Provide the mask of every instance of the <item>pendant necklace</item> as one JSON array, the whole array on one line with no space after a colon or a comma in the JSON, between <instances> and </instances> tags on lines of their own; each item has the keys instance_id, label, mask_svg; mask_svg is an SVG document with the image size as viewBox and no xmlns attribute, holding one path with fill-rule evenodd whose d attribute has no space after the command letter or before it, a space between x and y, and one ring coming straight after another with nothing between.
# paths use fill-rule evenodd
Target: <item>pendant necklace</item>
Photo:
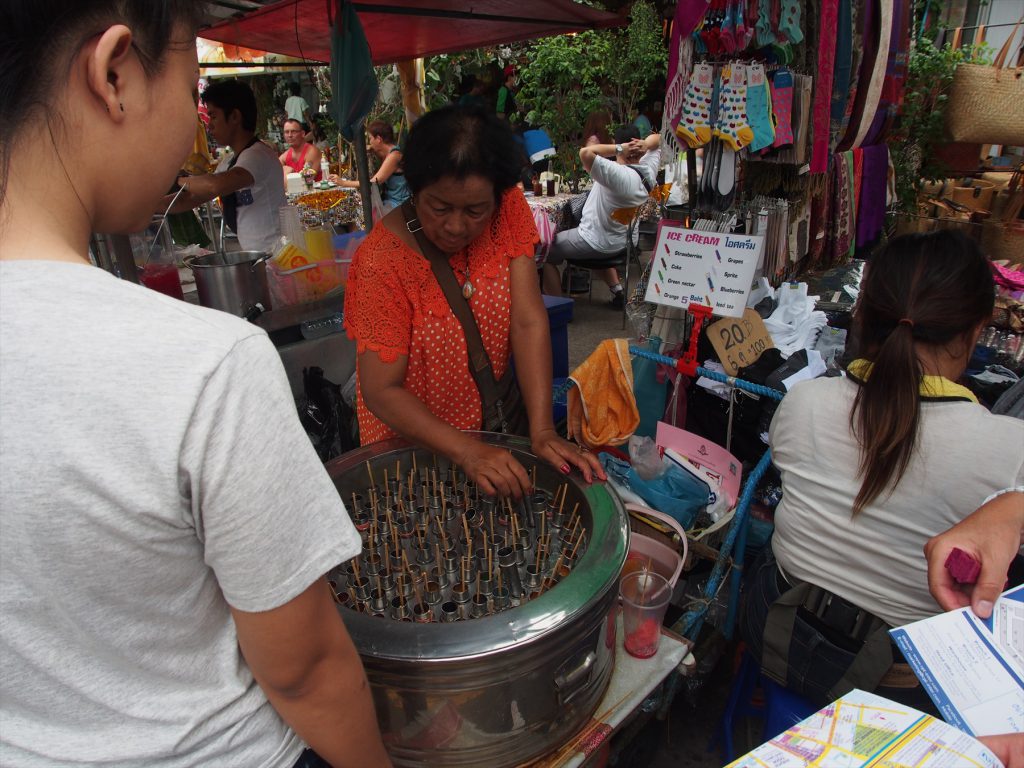
<instances>
[{"instance_id":1,"label":"pendant necklace","mask_svg":"<svg viewBox=\"0 0 1024 768\"><path fill-rule=\"evenodd\" d=\"M469 257L467 253L467 263L465 269L465 280L462 285L462 294L465 300L469 301L475 292L475 288L470 280L469 263Z\"/></svg>"}]
</instances>

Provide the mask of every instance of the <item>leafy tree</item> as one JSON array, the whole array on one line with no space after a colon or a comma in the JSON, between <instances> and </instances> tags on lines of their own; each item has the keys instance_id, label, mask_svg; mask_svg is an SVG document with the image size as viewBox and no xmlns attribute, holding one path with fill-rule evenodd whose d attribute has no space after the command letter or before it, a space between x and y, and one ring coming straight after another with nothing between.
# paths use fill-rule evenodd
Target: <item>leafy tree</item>
<instances>
[{"instance_id":1,"label":"leafy tree","mask_svg":"<svg viewBox=\"0 0 1024 768\"><path fill-rule=\"evenodd\" d=\"M600 32L589 31L584 33L547 38L530 44L525 52L526 64L520 72L521 87L519 95L520 106L527 109L526 121L547 130L556 148L561 166L565 171L573 167L578 149L581 131L588 114L593 111L608 106L601 86L607 75L601 55L608 47Z\"/></svg>"},{"instance_id":2,"label":"leafy tree","mask_svg":"<svg viewBox=\"0 0 1024 768\"><path fill-rule=\"evenodd\" d=\"M606 49L602 52L607 72L606 91L612 97L613 115L621 125L629 123L632 110L644 96L656 78L667 73L667 51L663 41L661 19L654 7L648 0L637 0L632 6L630 13L631 21L626 29L606 31L601 36Z\"/></svg>"}]
</instances>

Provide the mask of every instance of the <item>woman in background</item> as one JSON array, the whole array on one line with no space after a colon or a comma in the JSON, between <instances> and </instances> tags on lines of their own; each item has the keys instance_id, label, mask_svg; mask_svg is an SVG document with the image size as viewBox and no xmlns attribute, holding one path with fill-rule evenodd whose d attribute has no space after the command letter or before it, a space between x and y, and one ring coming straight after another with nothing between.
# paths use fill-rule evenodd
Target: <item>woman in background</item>
<instances>
[{"instance_id":1,"label":"woman in background","mask_svg":"<svg viewBox=\"0 0 1024 768\"><path fill-rule=\"evenodd\" d=\"M770 446L782 478L783 496L776 513L774 538L748 581L742 633L768 675L821 705L857 687L929 710L930 701L909 671L895 664L886 630L936 614L940 609L929 592L925 543L978 508L992 491L1024 484L1024 421L990 414L965 387L958 385L982 329L990 321L995 293L989 264L973 241L954 231L899 237L869 263L855 316L863 357L850 364L847 377L818 379L796 385L780 405L770 429Z\"/></svg>"}]
</instances>

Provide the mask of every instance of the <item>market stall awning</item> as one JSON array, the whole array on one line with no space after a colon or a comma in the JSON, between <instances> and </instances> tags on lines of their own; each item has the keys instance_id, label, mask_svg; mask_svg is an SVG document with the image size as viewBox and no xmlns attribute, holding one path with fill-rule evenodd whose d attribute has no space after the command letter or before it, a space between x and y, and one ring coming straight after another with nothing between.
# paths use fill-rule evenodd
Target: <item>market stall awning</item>
<instances>
[{"instance_id":1,"label":"market stall awning","mask_svg":"<svg viewBox=\"0 0 1024 768\"><path fill-rule=\"evenodd\" d=\"M365 0L354 3L370 45L374 64L380 65L424 56L483 47L509 42L621 25L627 20L622 16L598 10L567 0ZM330 60L330 0L283 0L248 13L241 18L223 22L201 31L202 37L234 45L325 62Z\"/></svg>"}]
</instances>

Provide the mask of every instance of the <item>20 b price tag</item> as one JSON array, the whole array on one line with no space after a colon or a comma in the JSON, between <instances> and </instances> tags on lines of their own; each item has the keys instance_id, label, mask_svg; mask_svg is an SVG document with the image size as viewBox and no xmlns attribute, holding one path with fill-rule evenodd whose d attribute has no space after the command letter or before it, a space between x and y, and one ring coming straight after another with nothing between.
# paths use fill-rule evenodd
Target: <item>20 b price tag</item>
<instances>
[{"instance_id":1,"label":"20 b price tag","mask_svg":"<svg viewBox=\"0 0 1024 768\"><path fill-rule=\"evenodd\" d=\"M739 369L755 363L765 350L774 347L772 339L762 319L754 309L747 308L741 318L724 318L710 325L707 329L708 336L728 376L735 376Z\"/></svg>"}]
</instances>

